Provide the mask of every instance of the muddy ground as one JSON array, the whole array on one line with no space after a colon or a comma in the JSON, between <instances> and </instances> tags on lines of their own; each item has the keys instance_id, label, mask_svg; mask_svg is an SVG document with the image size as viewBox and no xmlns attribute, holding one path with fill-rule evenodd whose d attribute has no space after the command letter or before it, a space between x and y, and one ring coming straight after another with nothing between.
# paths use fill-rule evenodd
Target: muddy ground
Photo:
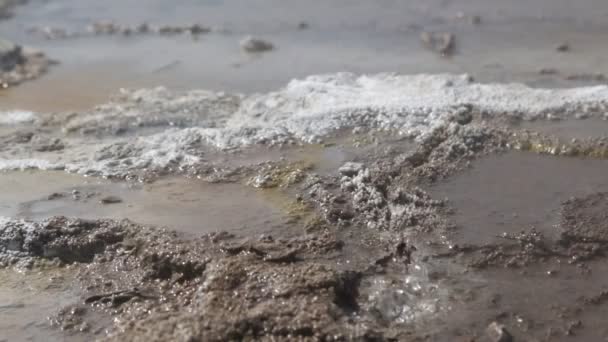
<instances>
[{"instance_id":1,"label":"muddy ground","mask_svg":"<svg viewBox=\"0 0 608 342\"><path fill-rule=\"evenodd\" d=\"M603 78L601 2L587 0L582 7L549 7L542 1L491 6L475 1L432 2L423 6L385 2L375 7L363 2L320 4L316 13L307 6L253 1L244 8L230 1L195 6L187 0L176 11L177 22L162 21L168 9L159 1L140 9L131 0L105 7L81 0L0 2L1 26L12 39L42 47L62 62L40 78L50 64L45 55L0 40L0 77L6 85L0 94L0 340L113 341L333 341L596 341L607 340L608 272L608 91ZM425 74L419 72L470 72L474 75ZM300 9L277 17L281 5ZM251 11L249 20L235 14L235 8ZM509 61L520 52L526 62ZM300 55L307 61L284 62ZM179 89L154 87L159 82ZM111 56L116 64L101 62ZM401 74L375 74L387 70Z\"/></svg>"},{"instance_id":2,"label":"muddy ground","mask_svg":"<svg viewBox=\"0 0 608 342\"><path fill-rule=\"evenodd\" d=\"M562 160L572 166L593 161L587 156L541 156L535 152L511 149L526 145L520 128L472 118L438 127L416 147L379 139L373 152L363 153L328 174L317 174L313 166L296 170L288 163L278 161L267 167L238 170L235 181L289 194L298 212L291 223L257 236L220 230L198 236L143 226L127 220L90 220L61 217L35 222L6 219L2 224L2 265L26 270L70 268L82 297L51 317L52 324L72 337L118 340L259 340L269 339L352 340L488 340L493 341L514 340L599 340L607 337L603 325L605 286L605 213L608 200L608 180L599 169L608 166L601 159L577 172L585 178L577 184L565 185L548 214L555 225L547 227L541 204L518 198L533 210L532 218L541 220L537 230L534 223L487 224L485 234L489 238L478 238L469 227L455 224L459 209L440 196L442 184L450 184L488 158L516 158L505 165L516 165L526 159ZM605 149L603 139L596 138L587 143L596 150ZM531 192L554 191L551 185L538 185ZM507 177L509 170L504 165L494 176ZM594 180L583 175L585 171L600 173ZM533 170L549 173L553 168L540 166Z\"/></svg>"}]
</instances>

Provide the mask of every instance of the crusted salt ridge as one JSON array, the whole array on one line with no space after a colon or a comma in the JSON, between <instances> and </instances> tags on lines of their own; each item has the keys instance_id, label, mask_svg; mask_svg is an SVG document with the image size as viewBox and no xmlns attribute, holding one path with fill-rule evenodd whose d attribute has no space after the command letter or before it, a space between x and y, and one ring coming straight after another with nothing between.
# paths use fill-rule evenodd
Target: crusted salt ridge
<instances>
[{"instance_id":1,"label":"crusted salt ridge","mask_svg":"<svg viewBox=\"0 0 608 342\"><path fill-rule=\"evenodd\" d=\"M266 135L268 129L275 127L277 135L290 135L305 141L312 141L337 129L359 125L365 125L382 129L395 129L404 134L415 136L426 132L435 125L442 122L453 108L466 104L490 115L512 115L527 119L538 119L547 115L566 116L578 111L593 112L605 112L608 101L608 87L603 86L569 89L534 89L521 84L476 84L468 75L425 75L403 76L392 74L384 74L369 76L358 76L348 73L312 76L305 79L292 81L281 91L262 95L252 96L244 100L239 110L227 123L227 127L258 127Z\"/></svg>"},{"instance_id":2,"label":"crusted salt ridge","mask_svg":"<svg viewBox=\"0 0 608 342\"><path fill-rule=\"evenodd\" d=\"M62 153L63 167L74 172L112 176L135 171L186 167L199 164L208 148L228 149L245 147L254 144L279 144L293 141L314 142L339 129L361 126L382 130L392 130L411 137L416 137L430 132L433 128L446 122L454 111L463 105L468 105L490 116L508 115L528 120L556 117L564 118L578 113L602 114L608 111L608 86L600 86L565 89L538 89L519 84L482 84L474 82L469 75L409 75L384 74L359 76L349 73L312 76L292 81L284 88L275 92L245 96L197 90L183 93L174 93L162 88L147 90L125 91L120 98L90 112L72 116L62 123L67 147ZM70 161L71 146L78 146L81 135L72 134L76 130L85 133L90 151L84 159L80 149L77 157ZM0 155L0 169L13 165L8 157ZM29 165L44 167L45 163L29 161ZM56 162L48 162L48 167L57 168ZM37 154L36 158L47 160L44 154Z\"/></svg>"}]
</instances>

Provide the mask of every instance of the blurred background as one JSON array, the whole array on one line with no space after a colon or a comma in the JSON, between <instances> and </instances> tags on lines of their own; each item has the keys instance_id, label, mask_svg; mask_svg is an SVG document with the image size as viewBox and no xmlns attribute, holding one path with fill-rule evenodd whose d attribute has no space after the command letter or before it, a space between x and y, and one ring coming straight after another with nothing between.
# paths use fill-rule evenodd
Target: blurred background
<instances>
[{"instance_id":1,"label":"blurred background","mask_svg":"<svg viewBox=\"0 0 608 342\"><path fill-rule=\"evenodd\" d=\"M314 74L344 71L360 73L394 72L401 73L469 73L481 82L522 82L533 86L562 87L602 82L608 65L608 45L604 43L608 28L608 3L604 0L493 0L378 0L374 1L360 0L171 0L30 0L11 9L12 17L0 21L0 37L21 44L37 48L59 63L45 77L0 94L0 109L59 110L79 110L104 101L120 87L146 87L161 85L177 88L202 88L235 92L263 92L279 88L292 79ZM262 51L252 51L245 46L247 37L269 45Z\"/></svg>"}]
</instances>

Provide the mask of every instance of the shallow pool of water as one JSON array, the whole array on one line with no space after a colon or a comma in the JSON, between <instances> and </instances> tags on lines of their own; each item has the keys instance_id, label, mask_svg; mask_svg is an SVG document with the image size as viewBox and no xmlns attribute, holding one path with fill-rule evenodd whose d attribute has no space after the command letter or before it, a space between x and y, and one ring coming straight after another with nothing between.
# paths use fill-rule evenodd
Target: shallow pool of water
<instances>
[{"instance_id":1,"label":"shallow pool of water","mask_svg":"<svg viewBox=\"0 0 608 342\"><path fill-rule=\"evenodd\" d=\"M454 238L457 242L478 244L494 242L503 232L516 233L533 227L550 237L556 237L559 232L554 225L558 223L560 203L574 196L581 196L600 191L608 191L608 161L576 158L557 157L520 152L509 152L504 154L486 157L474 162L471 168L432 187L431 192L436 198L448 198L450 205L457 211L452 218L457 227Z\"/></svg>"},{"instance_id":2,"label":"shallow pool of water","mask_svg":"<svg viewBox=\"0 0 608 342\"><path fill-rule=\"evenodd\" d=\"M65 269L19 272L7 269L0 271L0 341L44 341L55 342L66 341L70 342L90 340L82 336L66 335L59 330L51 326L50 317L56 314L60 308L76 303L79 299L77 291L70 286L71 275Z\"/></svg>"}]
</instances>

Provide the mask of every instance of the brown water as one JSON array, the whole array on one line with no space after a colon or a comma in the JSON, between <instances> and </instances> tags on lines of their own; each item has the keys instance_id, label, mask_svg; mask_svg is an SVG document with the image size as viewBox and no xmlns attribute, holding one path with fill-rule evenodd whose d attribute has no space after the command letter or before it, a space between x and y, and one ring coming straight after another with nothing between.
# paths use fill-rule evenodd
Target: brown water
<instances>
[{"instance_id":1,"label":"brown water","mask_svg":"<svg viewBox=\"0 0 608 342\"><path fill-rule=\"evenodd\" d=\"M67 270L49 270L23 273L10 270L0 270L0 321L0 341L84 341L89 339L82 336L73 336L67 335L55 328L51 327L50 317L56 314L61 307L73 304L78 300L78 292L68 285L71 278Z\"/></svg>"},{"instance_id":2,"label":"brown water","mask_svg":"<svg viewBox=\"0 0 608 342\"><path fill-rule=\"evenodd\" d=\"M475 162L470 169L443 182L432 187L431 192L436 198L448 198L451 206L456 210L453 220L458 227L454 238L457 242L479 244L493 242L504 232L514 233L533 227L551 237L555 237L558 232L554 226L558 221L558 212L561 202L573 196L579 196L600 191L608 191L608 161L574 158L556 157L519 152L509 152L505 154L487 157Z\"/></svg>"},{"instance_id":3,"label":"brown water","mask_svg":"<svg viewBox=\"0 0 608 342\"><path fill-rule=\"evenodd\" d=\"M187 233L200 234L218 231L230 231L240 234L254 234L274 231L286 224L287 214L285 209L268 200L268 196L264 191L237 184L209 184L204 181L181 178L164 179L151 184L134 184L120 183L57 172L13 172L0 174L0 216L16 217L39 220L58 215L91 219L106 218L120 219L127 218L138 223L169 227ZM111 204L101 204L102 200L110 196L118 197L122 202ZM60 194L51 198L51 194Z\"/></svg>"},{"instance_id":4,"label":"brown water","mask_svg":"<svg viewBox=\"0 0 608 342\"><path fill-rule=\"evenodd\" d=\"M572 120L550 121L540 121L525 123L523 127L537 132L554 136L567 141L574 139L579 139L604 137L608 136L608 120L594 119L587 119L585 120Z\"/></svg>"}]
</instances>

